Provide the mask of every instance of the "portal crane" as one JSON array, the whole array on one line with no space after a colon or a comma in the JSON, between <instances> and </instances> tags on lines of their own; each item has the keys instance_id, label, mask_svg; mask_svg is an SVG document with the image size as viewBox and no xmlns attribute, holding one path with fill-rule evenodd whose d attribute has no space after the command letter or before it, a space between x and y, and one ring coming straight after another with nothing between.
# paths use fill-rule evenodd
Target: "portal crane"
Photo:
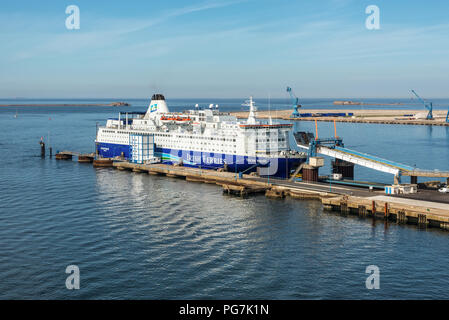
<instances>
[{"instance_id":1,"label":"portal crane","mask_svg":"<svg viewBox=\"0 0 449 320\"><path fill-rule=\"evenodd\" d=\"M411 91L423 104L428 111L428 113L426 117L427 120L431 120L435 119L433 117L432 109L433 111L433 105L431 101L429 104L423 99L412 89Z\"/></svg>"},{"instance_id":2,"label":"portal crane","mask_svg":"<svg viewBox=\"0 0 449 320\"><path fill-rule=\"evenodd\" d=\"M293 109L292 117L299 117L300 115L298 111L298 110L301 106L299 103L299 98L295 96L291 88L289 87L287 87L286 91L289 93L293 107L294 111Z\"/></svg>"}]
</instances>

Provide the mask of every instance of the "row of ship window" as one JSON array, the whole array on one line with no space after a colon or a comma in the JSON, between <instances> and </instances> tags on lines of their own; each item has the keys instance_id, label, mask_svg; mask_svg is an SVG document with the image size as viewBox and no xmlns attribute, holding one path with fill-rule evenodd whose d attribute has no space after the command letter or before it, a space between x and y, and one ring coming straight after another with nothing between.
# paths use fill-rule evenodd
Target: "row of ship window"
<instances>
[{"instance_id":1,"label":"row of ship window","mask_svg":"<svg viewBox=\"0 0 449 320\"><path fill-rule=\"evenodd\" d=\"M186 136L176 135L176 138L187 139L185 138L192 139L196 139L209 140L214 141L212 140L221 141L231 141L236 142L236 139L217 138L211 137L204 137L200 136L196 137L192 136ZM155 134L155 136L170 137L172 137L172 135L168 134Z\"/></svg>"},{"instance_id":2,"label":"row of ship window","mask_svg":"<svg viewBox=\"0 0 449 320\"><path fill-rule=\"evenodd\" d=\"M211 137L195 137L198 139L214 141L231 141L236 142L236 139L217 138ZM104 130L105 133L114 133L114 134L118 133L122 134L126 134L127 132L120 131ZM164 137L172 137L172 135L170 134L156 133L155 136ZM270 142L270 139L256 139L256 142ZM193 139L193 136L181 136L178 135L175 137L180 138L184 138L182 139L188 138ZM286 141L286 140L287 139L283 138L276 139L281 142ZM150 134L146 134L142 133L144 135L148 135ZM234 144L234 148L236 147ZM269 133L266 134L269 135Z\"/></svg>"},{"instance_id":3,"label":"row of ship window","mask_svg":"<svg viewBox=\"0 0 449 320\"><path fill-rule=\"evenodd\" d=\"M269 137L268 139L256 139L256 142L270 142L270 141ZM284 138L281 138L277 139L277 141L286 141L286 139ZM271 139L274 141L275 141L275 139Z\"/></svg>"},{"instance_id":4,"label":"row of ship window","mask_svg":"<svg viewBox=\"0 0 449 320\"><path fill-rule=\"evenodd\" d=\"M199 142L195 143L191 141L190 140L190 144L210 145L214 145L213 143L207 142ZM164 140L159 141L159 143L172 143L176 142L178 143L181 141L174 141L168 140L162 139ZM236 145L230 146L232 145L224 144L220 144L219 146L227 148L232 148L230 147L236 148Z\"/></svg>"},{"instance_id":5,"label":"row of ship window","mask_svg":"<svg viewBox=\"0 0 449 320\"><path fill-rule=\"evenodd\" d=\"M103 130L104 133L109 133L118 134L116 133L121 134L128 134L129 132L122 131L108 130Z\"/></svg>"}]
</instances>

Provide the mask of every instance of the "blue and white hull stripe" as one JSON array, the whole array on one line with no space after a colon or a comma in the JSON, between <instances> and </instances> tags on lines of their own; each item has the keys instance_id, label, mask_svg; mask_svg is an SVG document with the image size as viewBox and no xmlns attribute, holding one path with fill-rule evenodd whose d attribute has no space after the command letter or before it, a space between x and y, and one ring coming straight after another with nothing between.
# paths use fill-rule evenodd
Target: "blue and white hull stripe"
<instances>
[{"instance_id":1,"label":"blue and white hull stripe","mask_svg":"<svg viewBox=\"0 0 449 320\"><path fill-rule=\"evenodd\" d=\"M222 168L226 163L229 171L233 171L249 173L257 170L257 166L262 167L266 167L275 162L276 165L275 172L270 174L276 177L285 178L289 177L291 170L293 170L306 159L302 158L286 158L284 157L274 158L243 156L239 156L220 153L214 153L161 148L156 147L154 156L161 158L162 162L168 164L174 164L182 161L184 166L189 167L194 167L206 169L213 169ZM97 143L97 151L100 156L106 158L111 158L123 155L126 159L130 159L131 155L131 146L127 145L103 143Z\"/></svg>"}]
</instances>

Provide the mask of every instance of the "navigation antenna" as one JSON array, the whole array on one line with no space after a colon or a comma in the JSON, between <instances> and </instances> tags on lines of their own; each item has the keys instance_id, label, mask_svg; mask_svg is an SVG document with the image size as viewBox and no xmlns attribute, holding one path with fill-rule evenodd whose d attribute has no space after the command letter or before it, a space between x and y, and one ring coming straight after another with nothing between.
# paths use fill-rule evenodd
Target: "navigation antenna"
<instances>
[{"instance_id":1,"label":"navigation antenna","mask_svg":"<svg viewBox=\"0 0 449 320\"><path fill-rule=\"evenodd\" d=\"M257 110L257 106L256 108L255 103L252 98L254 97L250 96L250 99L245 101L245 103L241 105L244 106L249 106L250 109L248 118L247 123L250 124L256 124Z\"/></svg>"}]
</instances>

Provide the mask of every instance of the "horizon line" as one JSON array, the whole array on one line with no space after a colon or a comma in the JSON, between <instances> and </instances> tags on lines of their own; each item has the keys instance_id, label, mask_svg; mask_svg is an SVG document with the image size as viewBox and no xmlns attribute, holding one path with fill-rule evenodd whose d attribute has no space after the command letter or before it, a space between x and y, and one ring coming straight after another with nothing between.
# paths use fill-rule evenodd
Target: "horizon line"
<instances>
[{"instance_id":1,"label":"horizon line","mask_svg":"<svg viewBox=\"0 0 449 320\"><path fill-rule=\"evenodd\" d=\"M124 100L128 99L133 100L151 100L151 97L144 97L146 98L138 97L0 97L0 100L84 100L93 99L102 100ZM298 96L299 100L304 99L330 99L347 101L352 99L356 100L365 99L404 99L417 100L416 98L410 97L299 97ZM249 95L245 97L172 97L165 100L182 99L243 99L248 99ZM271 99L290 99L290 97L261 97L253 96L253 98L266 100ZM448 97L428 97L423 100L438 99L449 99L449 95Z\"/></svg>"}]
</instances>

